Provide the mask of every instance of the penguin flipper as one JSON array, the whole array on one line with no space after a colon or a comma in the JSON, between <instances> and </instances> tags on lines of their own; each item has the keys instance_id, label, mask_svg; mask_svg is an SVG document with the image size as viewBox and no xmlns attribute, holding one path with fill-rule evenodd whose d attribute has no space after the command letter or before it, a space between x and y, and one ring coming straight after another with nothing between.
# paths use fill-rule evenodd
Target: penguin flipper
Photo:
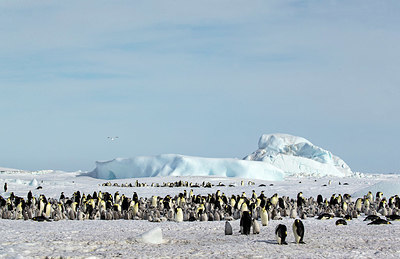
<instances>
[{"instance_id":1,"label":"penguin flipper","mask_svg":"<svg viewBox=\"0 0 400 259\"><path fill-rule=\"evenodd\" d=\"M296 231L298 235L298 236L303 237L304 235L304 228L297 228Z\"/></svg>"}]
</instances>

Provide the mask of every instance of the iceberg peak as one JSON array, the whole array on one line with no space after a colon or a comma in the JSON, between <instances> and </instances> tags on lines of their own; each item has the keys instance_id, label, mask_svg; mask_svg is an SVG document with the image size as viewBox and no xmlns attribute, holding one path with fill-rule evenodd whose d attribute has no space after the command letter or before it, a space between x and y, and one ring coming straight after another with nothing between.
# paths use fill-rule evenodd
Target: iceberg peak
<instances>
[{"instance_id":1,"label":"iceberg peak","mask_svg":"<svg viewBox=\"0 0 400 259\"><path fill-rule=\"evenodd\" d=\"M259 149L244 158L244 160L257 161L262 161L270 164L282 170L286 173L291 175L327 176L326 175L343 177L352 175L353 173L348 165L343 160L324 149L314 145L311 142L304 138L285 134L278 133L276 134L265 134L260 137L258 144Z\"/></svg>"}]
</instances>

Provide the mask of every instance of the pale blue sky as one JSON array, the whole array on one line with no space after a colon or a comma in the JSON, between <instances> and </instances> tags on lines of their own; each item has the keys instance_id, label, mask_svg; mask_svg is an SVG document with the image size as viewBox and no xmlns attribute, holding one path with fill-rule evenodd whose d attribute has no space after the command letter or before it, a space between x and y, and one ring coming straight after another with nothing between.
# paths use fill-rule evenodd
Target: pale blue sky
<instances>
[{"instance_id":1,"label":"pale blue sky","mask_svg":"<svg viewBox=\"0 0 400 259\"><path fill-rule=\"evenodd\" d=\"M92 170L96 160L107 160L117 157L171 153L210 157L243 157L257 149L260 134L280 132L301 136L341 157L355 171L388 173L400 171L398 152L400 125L399 117L400 105L400 1L135 1L17 1L5 0L0 3L0 166L33 170L37 169ZM106 136L119 136L118 141L108 141Z\"/></svg>"}]
</instances>

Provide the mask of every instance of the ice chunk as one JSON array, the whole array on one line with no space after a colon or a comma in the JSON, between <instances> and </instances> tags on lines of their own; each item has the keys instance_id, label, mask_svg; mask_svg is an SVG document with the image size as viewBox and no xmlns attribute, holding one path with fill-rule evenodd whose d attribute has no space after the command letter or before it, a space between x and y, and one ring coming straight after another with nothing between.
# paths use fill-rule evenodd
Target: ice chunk
<instances>
[{"instance_id":1,"label":"ice chunk","mask_svg":"<svg viewBox=\"0 0 400 259\"><path fill-rule=\"evenodd\" d=\"M163 237L162 235L162 231L160 227L156 227L138 236L137 241L145 243L156 244L160 244L164 243Z\"/></svg>"},{"instance_id":2,"label":"ice chunk","mask_svg":"<svg viewBox=\"0 0 400 259\"><path fill-rule=\"evenodd\" d=\"M38 182L35 177L32 181L31 179L31 183L30 181L29 185L34 187L37 186L38 186Z\"/></svg>"}]
</instances>

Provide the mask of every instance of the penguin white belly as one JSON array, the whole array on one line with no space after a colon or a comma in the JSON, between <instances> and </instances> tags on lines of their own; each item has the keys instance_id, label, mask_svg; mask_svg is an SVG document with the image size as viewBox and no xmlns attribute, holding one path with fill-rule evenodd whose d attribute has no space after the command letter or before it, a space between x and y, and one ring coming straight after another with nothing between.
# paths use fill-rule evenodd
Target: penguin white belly
<instances>
[{"instance_id":1,"label":"penguin white belly","mask_svg":"<svg viewBox=\"0 0 400 259\"><path fill-rule=\"evenodd\" d=\"M261 213L261 220L262 226L267 226L268 224L268 214L266 210L264 208L263 211Z\"/></svg>"}]
</instances>

